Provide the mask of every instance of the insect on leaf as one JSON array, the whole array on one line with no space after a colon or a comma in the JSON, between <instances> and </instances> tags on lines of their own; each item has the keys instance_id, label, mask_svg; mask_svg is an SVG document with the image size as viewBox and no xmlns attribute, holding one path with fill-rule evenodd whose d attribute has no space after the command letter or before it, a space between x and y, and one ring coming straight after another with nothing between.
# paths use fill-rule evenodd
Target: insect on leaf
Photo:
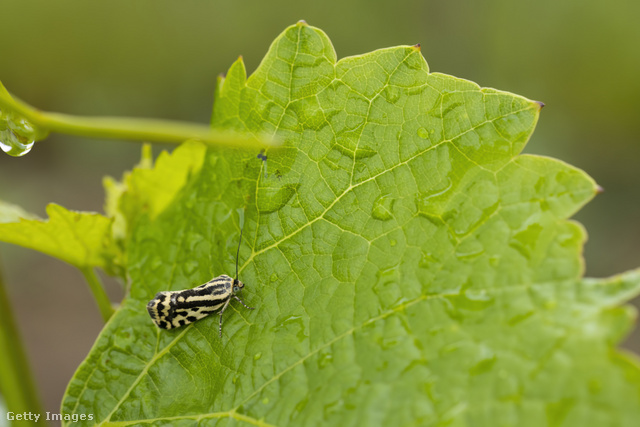
<instances>
[{"instance_id":1,"label":"insect on leaf","mask_svg":"<svg viewBox=\"0 0 640 427\"><path fill-rule=\"evenodd\" d=\"M130 292L69 384L62 408L64 413L93 413L96 421L126 425L187 425L492 426L635 426L640 418L640 370L637 357L614 348L630 328L634 312L622 304L640 291L640 276L636 270L610 279L583 279L582 249L586 234L581 225L567 219L596 194L596 184L582 171L554 159L520 154L538 121L540 103L439 73L431 73L418 47L400 46L338 60L328 37L319 30L299 22L277 38L257 70L248 79L241 59L218 84L212 122L215 127L279 134L286 143L279 151L268 150L268 175L256 153L208 151L198 169L157 216L142 215L132 230L126 254ZM220 340L216 315L167 332L153 326L145 306L157 292L191 288L221 274L233 275L239 231L237 208L247 208L239 259L244 301L257 309L250 312L231 301Z\"/></svg>"}]
</instances>

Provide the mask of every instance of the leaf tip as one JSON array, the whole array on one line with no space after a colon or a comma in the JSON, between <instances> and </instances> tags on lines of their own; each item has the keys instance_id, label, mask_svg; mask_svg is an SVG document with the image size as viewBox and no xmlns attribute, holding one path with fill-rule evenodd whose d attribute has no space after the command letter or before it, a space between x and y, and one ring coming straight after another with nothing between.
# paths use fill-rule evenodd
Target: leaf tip
<instances>
[{"instance_id":1,"label":"leaf tip","mask_svg":"<svg viewBox=\"0 0 640 427\"><path fill-rule=\"evenodd\" d=\"M414 45L413 44L412 48L417 51L421 51L421 45L422 44L418 43Z\"/></svg>"},{"instance_id":2,"label":"leaf tip","mask_svg":"<svg viewBox=\"0 0 640 427\"><path fill-rule=\"evenodd\" d=\"M597 183L595 187L596 194L600 194L604 193L605 189L599 185Z\"/></svg>"},{"instance_id":3,"label":"leaf tip","mask_svg":"<svg viewBox=\"0 0 640 427\"><path fill-rule=\"evenodd\" d=\"M545 108L545 104L543 102L539 101L532 101L536 104L537 104L538 111L540 111L544 106Z\"/></svg>"},{"instance_id":4,"label":"leaf tip","mask_svg":"<svg viewBox=\"0 0 640 427\"><path fill-rule=\"evenodd\" d=\"M304 20L300 20L295 24L300 27L308 26L308 23Z\"/></svg>"}]
</instances>

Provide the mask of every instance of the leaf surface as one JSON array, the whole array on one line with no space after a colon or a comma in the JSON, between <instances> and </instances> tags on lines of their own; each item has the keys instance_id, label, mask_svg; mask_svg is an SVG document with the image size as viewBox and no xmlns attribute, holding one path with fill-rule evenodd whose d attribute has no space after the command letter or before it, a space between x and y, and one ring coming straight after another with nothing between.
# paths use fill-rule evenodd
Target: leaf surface
<instances>
[{"instance_id":1,"label":"leaf surface","mask_svg":"<svg viewBox=\"0 0 640 427\"><path fill-rule=\"evenodd\" d=\"M103 184L106 191L106 196L105 210L109 216L114 217L114 235L120 239L126 238L128 229L134 225L138 217L146 215L153 219L167 208L184 186L189 178L198 172L202 165L205 151L205 146L195 141L188 141L176 149L170 154L165 151L161 152L154 165L150 145L143 145L141 162L130 172L125 173L121 183L110 177L105 177Z\"/></svg>"},{"instance_id":2,"label":"leaf surface","mask_svg":"<svg viewBox=\"0 0 640 427\"><path fill-rule=\"evenodd\" d=\"M0 221L0 241L16 244L28 248L34 249L64 261L79 268L99 266L106 267L111 256L111 219L95 213L70 211L59 205L51 203L46 208L49 219L45 221L36 218L15 205L3 204L0 208L0 214L5 221Z\"/></svg>"},{"instance_id":3,"label":"leaf surface","mask_svg":"<svg viewBox=\"0 0 640 427\"><path fill-rule=\"evenodd\" d=\"M182 156L193 160L173 166L185 182L166 200L150 204L162 207L137 217L126 247L130 291L70 383L62 405L63 413L94 414L94 422L116 425L297 425L384 426L388 425L505 426L634 426L640 418L640 370L637 358L614 349L632 325L633 309L622 304L640 291L638 271L607 279L582 279L584 228L567 219L595 195L597 186L584 172L554 159L519 154L534 129L541 104L443 74L431 73L417 47L396 47L338 61L329 39L319 30L299 22L277 38L257 70L248 78L240 59L219 82L212 122L214 126L254 132L277 133L287 141L283 149L267 152L266 163L252 154L209 150L206 154L196 145L182 147ZM234 275L236 246L240 235L239 207L245 209L243 239L240 249L240 279L246 284L242 299L257 310L249 311L234 301L224 315L223 337L219 340L217 315L176 330L158 330L152 323L144 306L158 291L190 288L221 274Z\"/></svg>"}]
</instances>

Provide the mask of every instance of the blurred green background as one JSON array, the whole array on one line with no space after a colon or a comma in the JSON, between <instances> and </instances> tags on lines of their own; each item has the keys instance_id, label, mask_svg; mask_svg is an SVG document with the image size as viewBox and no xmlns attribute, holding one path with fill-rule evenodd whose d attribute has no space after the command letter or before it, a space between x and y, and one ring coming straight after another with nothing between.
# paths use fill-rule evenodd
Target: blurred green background
<instances>
[{"instance_id":1,"label":"blurred green background","mask_svg":"<svg viewBox=\"0 0 640 427\"><path fill-rule=\"evenodd\" d=\"M420 43L431 70L473 80L479 84L516 93L546 103L538 127L525 151L555 157L587 171L606 191L575 216L590 232L585 251L587 276L606 276L640 266L640 172L637 166L640 155L640 2L628 0L507 1L327 0L322 2L249 0L233 2L194 0L151 0L90 2L77 0L0 0L0 79L11 93L42 109L82 115L115 115L166 118L206 123L210 115L215 79L241 54L250 73L256 68L272 41L283 29L301 19L324 30L332 40L339 58L395 45ZM71 267L37 253L3 244L0 248L3 270L19 323L47 410L57 412L64 389L79 362L85 357L101 327L100 317L80 274ZM120 141L99 141L54 134L20 159L0 154L0 198L20 205L43 217L46 203L55 202L72 209L102 211L104 195L100 181L105 174L118 177L139 159L140 144ZM636 331L624 345L640 354L640 335ZM118 284L108 280L109 292L115 302L123 296Z\"/></svg>"}]
</instances>

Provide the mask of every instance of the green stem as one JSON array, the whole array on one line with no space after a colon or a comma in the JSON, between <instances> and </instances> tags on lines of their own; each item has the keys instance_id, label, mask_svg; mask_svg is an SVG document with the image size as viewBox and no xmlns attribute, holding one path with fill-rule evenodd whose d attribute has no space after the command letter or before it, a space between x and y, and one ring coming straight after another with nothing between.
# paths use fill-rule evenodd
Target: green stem
<instances>
[{"instance_id":1,"label":"green stem","mask_svg":"<svg viewBox=\"0 0 640 427\"><path fill-rule=\"evenodd\" d=\"M124 118L120 117L82 117L41 111L16 98L12 97L0 83L0 109L10 111L24 118L35 126L39 131L37 139L43 139L49 131L95 138L109 138L171 143L180 143L189 139L196 139L211 146L252 149L268 146L276 146L280 144L279 140L263 135L253 135L229 131L212 129L208 126L198 124L164 120Z\"/></svg>"},{"instance_id":2,"label":"green stem","mask_svg":"<svg viewBox=\"0 0 640 427\"><path fill-rule=\"evenodd\" d=\"M105 324L114 313L113 308L101 282L96 274L94 269L90 267L84 267L80 269L89 285L91 291L97 304Z\"/></svg>"},{"instance_id":3,"label":"green stem","mask_svg":"<svg viewBox=\"0 0 640 427\"><path fill-rule=\"evenodd\" d=\"M26 353L19 335L5 288L3 278L0 270L0 390L5 401L8 411L20 414L25 412L35 414L44 414L36 389L34 380L26 357ZM34 420L30 421L24 421L22 425L37 425Z\"/></svg>"}]
</instances>

